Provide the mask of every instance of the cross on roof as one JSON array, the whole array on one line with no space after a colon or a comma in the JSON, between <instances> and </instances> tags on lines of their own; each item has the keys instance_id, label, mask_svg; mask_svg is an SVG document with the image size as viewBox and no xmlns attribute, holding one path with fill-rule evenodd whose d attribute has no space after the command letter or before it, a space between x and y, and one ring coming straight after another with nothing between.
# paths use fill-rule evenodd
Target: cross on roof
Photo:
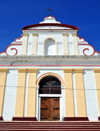
<instances>
[{"instance_id":1,"label":"cross on roof","mask_svg":"<svg viewBox=\"0 0 100 131\"><path fill-rule=\"evenodd\" d=\"M53 9L49 8L46 10L50 13L48 14L51 15L51 11L53 11Z\"/></svg>"}]
</instances>

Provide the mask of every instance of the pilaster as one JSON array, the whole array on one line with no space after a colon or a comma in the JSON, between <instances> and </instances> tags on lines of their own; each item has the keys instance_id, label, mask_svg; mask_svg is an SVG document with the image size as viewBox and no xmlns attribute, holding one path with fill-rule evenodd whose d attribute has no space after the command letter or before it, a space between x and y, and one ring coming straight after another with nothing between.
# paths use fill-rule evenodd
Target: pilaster
<instances>
[{"instance_id":1,"label":"pilaster","mask_svg":"<svg viewBox=\"0 0 100 131\"><path fill-rule=\"evenodd\" d=\"M61 34L63 35L63 49L64 55L68 55L69 52L68 49L69 51L68 46L68 34L66 33Z\"/></svg>"},{"instance_id":2,"label":"pilaster","mask_svg":"<svg viewBox=\"0 0 100 131\"><path fill-rule=\"evenodd\" d=\"M3 106L4 98L5 86L6 80L6 76L8 69L4 68L1 68L0 71L0 120L3 120L2 116Z\"/></svg>"}]
</instances>

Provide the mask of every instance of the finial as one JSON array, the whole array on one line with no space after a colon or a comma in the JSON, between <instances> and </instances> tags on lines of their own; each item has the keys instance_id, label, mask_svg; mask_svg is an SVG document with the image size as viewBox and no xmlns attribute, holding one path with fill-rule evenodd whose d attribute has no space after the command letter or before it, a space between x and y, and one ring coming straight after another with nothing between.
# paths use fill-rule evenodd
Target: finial
<instances>
[{"instance_id":1,"label":"finial","mask_svg":"<svg viewBox=\"0 0 100 131\"><path fill-rule=\"evenodd\" d=\"M46 9L49 13L49 17L51 15L51 11L53 11L53 9L49 8L47 9Z\"/></svg>"}]
</instances>

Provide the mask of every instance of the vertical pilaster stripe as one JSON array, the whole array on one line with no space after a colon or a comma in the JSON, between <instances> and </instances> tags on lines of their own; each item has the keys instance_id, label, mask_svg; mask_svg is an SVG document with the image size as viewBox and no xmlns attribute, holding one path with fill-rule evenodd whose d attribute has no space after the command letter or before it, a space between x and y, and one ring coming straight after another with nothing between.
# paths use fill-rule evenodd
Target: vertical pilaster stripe
<instances>
[{"instance_id":1,"label":"vertical pilaster stripe","mask_svg":"<svg viewBox=\"0 0 100 131\"><path fill-rule=\"evenodd\" d=\"M79 53L78 49L78 45L77 34L72 34L73 38L74 51L74 55L78 55Z\"/></svg>"},{"instance_id":2,"label":"vertical pilaster stripe","mask_svg":"<svg viewBox=\"0 0 100 131\"><path fill-rule=\"evenodd\" d=\"M72 80L72 70L70 69L63 69L64 73L64 79L65 85L64 83L65 89L65 117L74 117L74 107L73 94Z\"/></svg>"},{"instance_id":3,"label":"vertical pilaster stripe","mask_svg":"<svg viewBox=\"0 0 100 131\"><path fill-rule=\"evenodd\" d=\"M15 112L15 117L23 117L24 115L24 101L25 97L24 99L25 95L25 87L26 73L26 69L18 69L18 79L17 88L16 99Z\"/></svg>"},{"instance_id":4,"label":"vertical pilaster stripe","mask_svg":"<svg viewBox=\"0 0 100 131\"><path fill-rule=\"evenodd\" d=\"M4 93L5 88L6 78L7 69L3 68L1 69L0 70L0 118L2 115L3 107Z\"/></svg>"},{"instance_id":5,"label":"vertical pilaster stripe","mask_svg":"<svg viewBox=\"0 0 100 131\"><path fill-rule=\"evenodd\" d=\"M95 78L96 90L97 95L98 107L98 113L100 118L100 69L94 69Z\"/></svg>"},{"instance_id":6,"label":"vertical pilaster stripe","mask_svg":"<svg viewBox=\"0 0 100 131\"><path fill-rule=\"evenodd\" d=\"M75 84L76 96L77 110L77 117L86 117L86 109L85 96L84 86L83 79L83 70L81 69L76 69L74 70L75 76Z\"/></svg>"},{"instance_id":7,"label":"vertical pilaster stripe","mask_svg":"<svg viewBox=\"0 0 100 131\"><path fill-rule=\"evenodd\" d=\"M23 34L22 47L22 55L26 55L27 50L28 38L28 34Z\"/></svg>"},{"instance_id":8,"label":"vertical pilaster stripe","mask_svg":"<svg viewBox=\"0 0 100 131\"><path fill-rule=\"evenodd\" d=\"M68 53L68 35L69 34L65 33L63 35L63 49L64 55L68 55L69 51Z\"/></svg>"},{"instance_id":9,"label":"vertical pilaster stripe","mask_svg":"<svg viewBox=\"0 0 100 131\"><path fill-rule=\"evenodd\" d=\"M28 93L27 106L27 112L26 117L35 117L36 116L35 112L36 106L36 81L37 69L28 69Z\"/></svg>"},{"instance_id":10,"label":"vertical pilaster stripe","mask_svg":"<svg viewBox=\"0 0 100 131\"><path fill-rule=\"evenodd\" d=\"M38 34L32 34L32 53L30 54L35 55L36 55L37 45Z\"/></svg>"}]
</instances>

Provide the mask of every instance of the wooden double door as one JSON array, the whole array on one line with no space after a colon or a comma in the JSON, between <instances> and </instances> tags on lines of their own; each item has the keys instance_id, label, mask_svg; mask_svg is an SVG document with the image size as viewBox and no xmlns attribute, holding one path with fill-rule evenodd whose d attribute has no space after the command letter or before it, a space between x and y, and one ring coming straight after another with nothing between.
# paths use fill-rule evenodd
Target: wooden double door
<instances>
[{"instance_id":1,"label":"wooden double door","mask_svg":"<svg viewBox=\"0 0 100 131\"><path fill-rule=\"evenodd\" d=\"M40 120L43 121L59 121L60 119L60 104L59 97L41 97L41 109Z\"/></svg>"}]
</instances>

